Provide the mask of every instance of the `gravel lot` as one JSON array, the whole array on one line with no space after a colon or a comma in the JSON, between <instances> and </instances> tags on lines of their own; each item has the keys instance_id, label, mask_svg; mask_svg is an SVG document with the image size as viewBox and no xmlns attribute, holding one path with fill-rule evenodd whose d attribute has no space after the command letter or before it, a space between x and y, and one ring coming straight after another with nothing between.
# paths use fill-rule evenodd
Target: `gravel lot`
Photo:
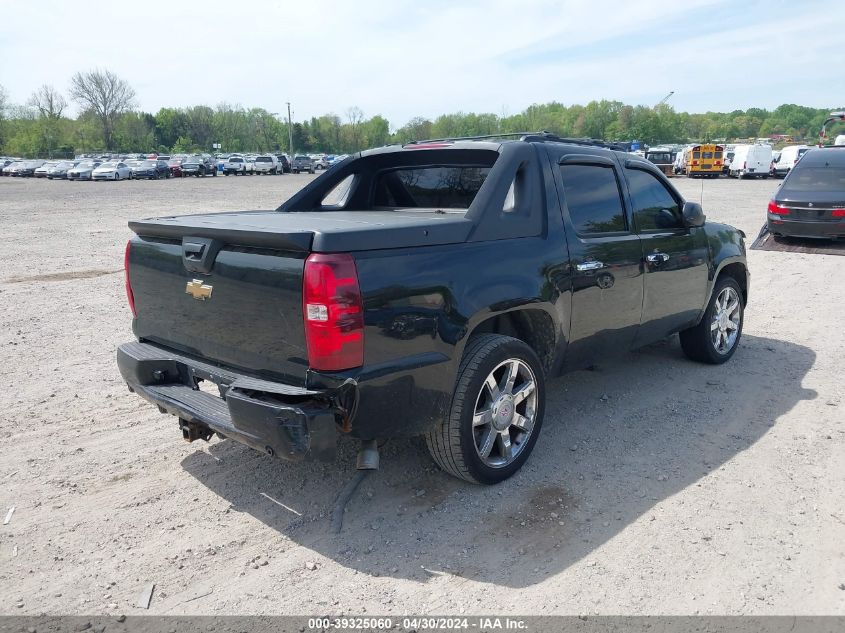
<instances>
[{"instance_id":1,"label":"gravel lot","mask_svg":"<svg viewBox=\"0 0 845 633\"><path fill-rule=\"evenodd\" d=\"M845 357L845 257L750 251L751 295L741 347L727 366L711 367L687 362L676 338L550 383L546 423L534 453L522 472L497 488L469 486L436 470L421 441L390 442L382 453L382 470L368 478L350 502L342 535L331 535L328 517L335 494L353 473L355 445L346 442L337 463L296 465L276 461L231 441L183 443L174 418L163 415L124 388L114 363L114 348L132 337L121 272L127 219L165 214L275 207L313 177L289 176L187 179L155 182L76 183L0 178L0 363L7 373L0 396L0 432L6 438L0 461L0 514L16 506L9 524L0 526L0 608L4 614L133 614L144 585L156 583L149 614L351 614L456 613L477 614L845 614L845 391L841 358ZM776 181L690 181L679 177L674 183L690 200L701 198L709 219L730 222L755 238Z\"/></svg>"}]
</instances>

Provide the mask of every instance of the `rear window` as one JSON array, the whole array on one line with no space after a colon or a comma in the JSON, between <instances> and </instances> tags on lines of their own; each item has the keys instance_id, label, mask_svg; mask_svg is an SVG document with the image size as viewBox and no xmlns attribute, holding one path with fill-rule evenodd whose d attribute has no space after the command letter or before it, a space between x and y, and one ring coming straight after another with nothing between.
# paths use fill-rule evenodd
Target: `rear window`
<instances>
[{"instance_id":1,"label":"rear window","mask_svg":"<svg viewBox=\"0 0 845 633\"><path fill-rule=\"evenodd\" d=\"M255 162L267 163L271 163L273 162L271 158L267 157L256 157Z\"/></svg>"},{"instance_id":2,"label":"rear window","mask_svg":"<svg viewBox=\"0 0 845 633\"><path fill-rule=\"evenodd\" d=\"M703 159L711 159L714 157L714 153L709 151L704 151L701 155Z\"/></svg>"},{"instance_id":3,"label":"rear window","mask_svg":"<svg viewBox=\"0 0 845 633\"><path fill-rule=\"evenodd\" d=\"M239 163L243 162L243 159L239 157L231 157L229 160L229 162L235 163Z\"/></svg>"},{"instance_id":4,"label":"rear window","mask_svg":"<svg viewBox=\"0 0 845 633\"><path fill-rule=\"evenodd\" d=\"M782 187L781 193L788 197L788 192L807 192L812 191L841 192L845 197L845 165L821 164L808 165L801 160L788 176Z\"/></svg>"},{"instance_id":5,"label":"rear window","mask_svg":"<svg viewBox=\"0 0 845 633\"><path fill-rule=\"evenodd\" d=\"M433 208L468 209L488 175L490 171L490 167L464 166L422 166L390 170L379 174L376 180L374 200L374 206L379 207L406 208Z\"/></svg>"}]
</instances>

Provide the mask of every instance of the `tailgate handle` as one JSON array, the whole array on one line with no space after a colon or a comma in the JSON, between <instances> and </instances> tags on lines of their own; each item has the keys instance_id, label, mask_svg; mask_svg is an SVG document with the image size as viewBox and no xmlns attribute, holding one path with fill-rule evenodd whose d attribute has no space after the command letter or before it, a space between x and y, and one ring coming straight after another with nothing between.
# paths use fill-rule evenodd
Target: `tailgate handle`
<instances>
[{"instance_id":1,"label":"tailgate handle","mask_svg":"<svg viewBox=\"0 0 845 633\"><path fill-rule=\"evenodd\" d=\"M196 261L201 261L203 252L205 249L206 244L200 244L187 242L183 244L183 250L185 258Z\"/></svg>"},{"instance_id":2,"label":"tailgate handle","mask_svg":"<svg viewBox=\"0 0 845 633\"><path fill-rule=\"evenodd\" d=\"M182 241L182 258L185 269L189 272L195 272L208 274L211 273L216 257L223 245L223 243L217 240L199 237L191 237L185 236Z\"/></svg>"}]
</instances>

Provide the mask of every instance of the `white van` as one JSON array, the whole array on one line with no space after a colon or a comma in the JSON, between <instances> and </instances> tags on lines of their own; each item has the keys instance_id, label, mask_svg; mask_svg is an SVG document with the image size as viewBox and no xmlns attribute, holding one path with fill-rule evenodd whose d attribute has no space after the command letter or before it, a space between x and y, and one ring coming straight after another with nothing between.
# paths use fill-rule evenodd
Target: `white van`
<instances>
[{"instance_id":1,"label":"white van","mask_svg":"<svg viewBox=\"0 0 845 633\"><path fill-rule=\"evenodd\" d=\"M834 146L845 146L845 134L841 135L836 136L834 143Z\"/></svg>"},{"instance_id":2,"label":"white van","mask_svg":"<svg viewBox=\"0 0 845 633\"><path fill-rule=\"evenodd\" d=\"M757 144L751 145L745 144L743 145L737 145L734 150L734 155L730 164L728 175L732 177L742 178L749 177L757 177L768 178L772 159L772 149L770 145L766 144Z\"/></svg>"},{"instance_id":3,"label":"white van","mask_svg":"<svg viewBox=\"0 0 845 633\"><path fill-rule=\"evenodd\" d=\"M685 172L689 150L693 146L691 145L684 147L677 152L675 159L673 163L673 173L677 175Z\"/></svg>"},{"instance_id":4,"label":"white van","mask_svg":"<svg viewBox=\"0 0 845 633\"><path fill-rule=\"evenodd\" d=\"M784 147L777 161L774 165L773 174L777 177L784 178L795 165L803 154L811 148L806 145L793 145Z\"/></svg>"}]
</instances>

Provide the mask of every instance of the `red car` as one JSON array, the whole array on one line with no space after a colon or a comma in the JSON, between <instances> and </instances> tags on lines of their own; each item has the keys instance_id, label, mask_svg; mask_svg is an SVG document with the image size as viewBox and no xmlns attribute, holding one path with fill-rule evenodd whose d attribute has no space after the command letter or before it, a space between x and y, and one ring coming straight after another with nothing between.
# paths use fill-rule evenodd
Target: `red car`
<instances>
[{"instance_id":1,"label":"red car","mask_svg":"<svg viewBox=\"0 0 845 633\"><path fill-rule=\"evenodd\" d=\"M172 159L168 161L168 164L172 177L182 177L182 167L181 169L182 159Z\"/></svg>"}]
</instances>

